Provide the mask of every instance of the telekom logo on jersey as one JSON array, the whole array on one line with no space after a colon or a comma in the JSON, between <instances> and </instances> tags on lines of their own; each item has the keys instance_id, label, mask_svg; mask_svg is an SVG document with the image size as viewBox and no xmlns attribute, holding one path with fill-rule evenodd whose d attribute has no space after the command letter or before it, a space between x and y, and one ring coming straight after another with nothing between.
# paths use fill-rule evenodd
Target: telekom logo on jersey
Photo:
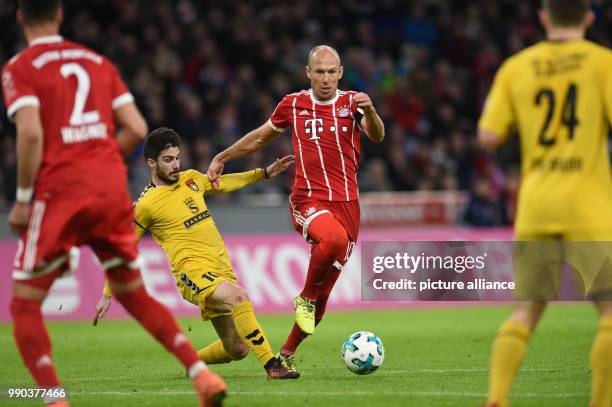
<instances>
[{"instance_id":1,"label":"telekom logo on jersey","mask_svg":"<svg viewBox=\"0 0 612 407\"><path fill-rule=\"evenodd\" d=\"M321 118L314 119L307 119L304 121L305 127L305 134L311 134L310 140L316 140L320 139L320 133L324 132L323 119ZM336 126L333 125L328 128L332 132L336 132ZM342 132L348 132L348 126L342 126L341 129Z\"/></svg>"},{"instance_id":2,"label":"telekom logo on jersey","mask_svg":"<svg viewBox=\"0 0 612 407\"><path fill-rule=\"evenodd\" d=\"M97 110L85 111L85 107L89 94L91 86L91 81L89 73L82 65L74 61L83 60L91 61L99 65L103 62L103 58L92 52L80 49L66 49L59 51L55 50L46 52L37 57L31 64L37 69L40 69L50 62L62 60L72 60L59 66L59 70L62 77L68 79L75 76L77 86L76 87L72 111L69 120L69 126L61 127L62 139L65 144L77 143L95 139L103 139L108 136L106 123L100 122L100 115Z\"/></svg>"}]
</instances>

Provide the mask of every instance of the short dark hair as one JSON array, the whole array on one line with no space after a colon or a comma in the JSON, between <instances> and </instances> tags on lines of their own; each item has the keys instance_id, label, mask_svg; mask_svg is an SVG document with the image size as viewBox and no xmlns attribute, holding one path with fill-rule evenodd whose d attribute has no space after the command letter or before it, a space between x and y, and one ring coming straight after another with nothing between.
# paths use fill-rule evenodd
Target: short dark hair
<instances>
[{"instance_id":1,"label":"short dark hair","mask_svg":"<svg viewBox=\"0 0 612 407\"><path fill-rule=\"evenodd\" d=\"M547 10L553 25L565 27L578 26L580 25L589 9L589 0L543 0L543 7Z\"/></svg>"},{"instance_id":2,"label":"short dark hair","mask_svg":"<svg viewBox=\"0 0 612 407\"><path fill-rule=\"evenodd\" d=\"M161 127L154 130L146 136L144 143L144 156L145 160L152 159L156 161L163 150L172 147L179 147L181 141L180 137L173 129L165 127Z\"/></svg>"},{"instance_id":3,"label":"short dark hair","mask_svg":"<svg viewBox=\"0 0 612 407\"><path fill-rule=\"evenodd\" d=\"M56 13L61 4L60 0L19 0L19 9L26 24L54 21Z\"/></svg>"}]
</instances>

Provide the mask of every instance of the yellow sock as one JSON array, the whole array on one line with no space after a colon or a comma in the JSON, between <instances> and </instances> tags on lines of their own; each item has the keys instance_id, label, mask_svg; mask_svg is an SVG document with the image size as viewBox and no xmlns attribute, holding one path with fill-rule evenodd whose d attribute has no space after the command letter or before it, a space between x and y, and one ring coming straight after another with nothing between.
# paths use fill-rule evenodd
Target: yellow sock
<instances>
[{"instance_id":1,"label":"yellow sock","mask_svg":"<svg viewBox=\"0 0 612 407\"><path fill-rule=\"evenodd\" d=\"M227 352L222 343L221 340L218 339L202 349L197 352L198 357L202 360L207 364L216 364L227 363L237 359L234 358Z\"/></svg>"},{"instance_id":2,"label":"yellow sock","mask_svg":"<svg viewBox=\"0 0 612 407\"><path fill-rule=\"evenodd\" d=\"M590 356L591 377L591 399L590 406L599 407L608 407L612 406L612 317L607 316L601 319L595 339L593 343Z\"/></svg>"},{"instance_id":3,"label":"yellow sock","mask_svg":"<svg viewBox=\"0 0 612 407\"><path fill-rule=\"evenodd\" d=\"M261 364L264 365L274 357L271 347L260 324L256 321L252 303L249 301L243 301L235 306L232 312L236 328L239 334L246 342L250 349L255 355Z\"/></svg>"},{"instance_id":4,"label":"yellow sock","mask_svg":"<svg viewBox=\"0 0 612 407\"><path fill-rule=\"evenodd\" d=\"M529 327L523 323L515 321L506 321L499 330L494 340L490 363L490 371L488 403L495 403L500 407L507 407L509 402L509 394L512 382L524 358L526 352L530 331Z\"/></svg>"}]
</instances>

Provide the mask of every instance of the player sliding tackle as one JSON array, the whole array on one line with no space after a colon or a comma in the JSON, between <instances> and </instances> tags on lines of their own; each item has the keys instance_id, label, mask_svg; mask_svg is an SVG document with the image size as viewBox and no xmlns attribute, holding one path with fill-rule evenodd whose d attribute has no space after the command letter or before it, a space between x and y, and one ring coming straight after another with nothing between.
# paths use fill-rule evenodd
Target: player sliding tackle
<instances>
[{"instance_id":1,"label":"player sliding tackle","mask_svg":"<svg viewBox=\"0 0 612 407\"><path fill-rule=\"evenodd\" d=\"M309 335L313 334L316 326L323 318L330 293L357 240L360 218L357 179L360 150L360 135L362 131L374 142L381 142L384 137L384 126L367 94L351 91L338 91L338 83L344 73L338 53L332 47L321 45L311 49L306 70L312 88L285 96L267 122L247 134L213 159L207 174L214 186L218 183L225 163L233 159L259 151L290 126L296 160L296 174L289 203L295 229L312 247L306 280L303 290L295 299L295 313L296 323L279 354L286 366L295 369L294 354L300 343Z\"/></svg>"},{"instance_id":2,"label":"player sliding tackle","mask_svg":"<svg viewBox=\"0 0 612 407\"><path fill-rule=\"evenodd\" d=\"M213 189L207 176L195 170L180 171L180 138L172 129L159 128L145 138L144 155L151 172L151 182L141 194L134 207L136 217L135 228L139 240L147 229L168 255L178 287L184 299L199 307L202 319L211 321L220 338L198 352L198 356L205 362L211 364L228 362L245 358L250 349L265 369L270 379L290 379L299 377L298 373L285 368L274 355L263 329L256 320L252 305L244 289L239 286L222 239L205 203L204 196L217 193L228 193L247 186L262 179L274 177L290 166L294 160L294 156L286 156L263 169L255 169L247 172L225 175L221 178L217 189ZM111 302L111 292L107 283L96 311L95 325L108 309Z\"/></svg>"}]
</instances>

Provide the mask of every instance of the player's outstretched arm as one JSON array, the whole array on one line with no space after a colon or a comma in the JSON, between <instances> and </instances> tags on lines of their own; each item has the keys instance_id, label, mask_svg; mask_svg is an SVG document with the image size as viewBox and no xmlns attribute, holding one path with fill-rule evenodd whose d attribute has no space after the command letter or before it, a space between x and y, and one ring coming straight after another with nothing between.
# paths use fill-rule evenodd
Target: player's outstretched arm
<instances>
[{"instance_id":1,"label":"player's outstretched arm","mask_svg":"<svg viewBox=\"0 0 612 407\"><path fill-rule=\"evenodd\" d=\"M33 191L34 180L40 166L42 160L43 146L43 132L40 115L39 107L31 106L24 106L17 111L14 116L14 120L17 130L17 197L16 201L10 212L8 220L12 231L19 234L27 228L31 206L30 202Z\"/></svg>"},{"instance_id":2,"label":"player's outstretched arm","mask_svg":"<svg viewBox=\"0 0 612 407\"><path fill-rule=\"evenodd\" d=\"M279 159L278 159L264 169L260 169L260 168L245 172L222 175L219 179L219 185L213 189L212 184L205 189L205 194L229 193L245 187L254 183L262 179L273 178L284 171L295 162L295 158L292 154Z\"/></svg>"},{"instance_id":3,"label":"player's outstretched arm","mask_svg":"<svg viewBox=\"0 0 612 407\"><path fill-rule=\"evenodd\" d=\"M256 129L251 131L225 150L215 156L212 161L207 171L207 175L214 189L219 188L219 180L223 171L224 163L239 157L250 154L259 150L268 144L281 133L275 131L267 122Z\"/></svg>"},{"instance_id":4,"label":"player's outstretched arm","mask_svg":"<svg viewBox=\"0 0 612 407\"><path fill-rule=\"evenodd\" d=\"M127 103L114 110L115 121L120 130L117 133L117 139L121 153L124 158L128 157L145 137L147 133L148 129L146 122L135 104L136 103Z\"/></svg>"},{"instance_id":5,"label":"player's outstretched arm","mask_svg":"<svg viewBox=\"0 0 612 407\"><path fill-rule=\"evenodd\" d=\"M357 93L352 100L357 104L357 106L363 110L364 114L360 124L366 134L373 142L378 143L383 141L385 134L384 123L377 113L369 96L364 93Z\"/></svg>"}]
</instances>

